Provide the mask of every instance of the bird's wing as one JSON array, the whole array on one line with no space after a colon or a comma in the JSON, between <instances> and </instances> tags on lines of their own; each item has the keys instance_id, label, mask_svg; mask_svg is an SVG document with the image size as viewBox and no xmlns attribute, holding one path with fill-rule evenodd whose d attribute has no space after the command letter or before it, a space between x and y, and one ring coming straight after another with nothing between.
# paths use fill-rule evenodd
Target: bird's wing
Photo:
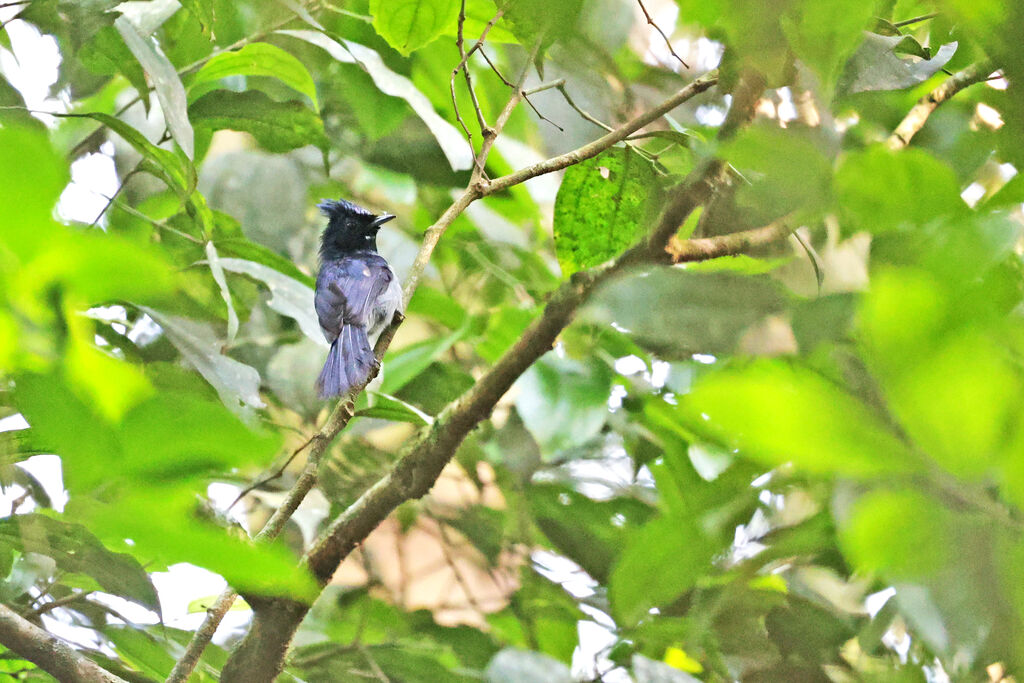
<instances>
[{"instance_id":1,"label":"bird's wing","mask_svg":"<svg viewBox=\"0 0 1024 683\"><path fill-rule=\"evenodd\" d=\"M354 254L341 259L324 263L317 279L315 307L321 326L327 340L333 342L339 334L343 325L352 324L363 327L368 327L377 298L391 285L393 274L383 258L375 254Z\"/></svg>"}]
</instances>

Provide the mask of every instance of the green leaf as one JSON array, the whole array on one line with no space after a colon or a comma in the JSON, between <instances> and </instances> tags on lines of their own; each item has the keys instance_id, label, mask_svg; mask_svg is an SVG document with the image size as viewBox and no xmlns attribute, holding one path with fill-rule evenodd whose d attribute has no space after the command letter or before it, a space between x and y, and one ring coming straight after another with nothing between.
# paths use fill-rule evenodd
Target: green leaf
<instances>
[{"instance_id":1,"label":"green leaf","mask_svg":"<svg viewBox=\"0 0 1024 683\"><path fill-rule=\"evenodd\" d=\"M136 90L148 112L150 104L149 86L144 72L118 32L113 26L105 26L92 37L81 49L79 57L86 68L98 74L112 75L118 73L122 73Z\"/></svg>"},{"instance_id":2,"label":"green leaf","mask_svg":"<svg viewBox=\"0 0 1024 683\"><path fill-rule=\"evenodd\" d=\"M23 552L39 553L53 558L62 571L87 575L95 580L104 591L126 598L159 613L160 605L155 589L143 567L132 556L107 550L94 535L83 526L65 522L38 514L22 514L0 520L0 545Z\"/></svg>"},{"instance_id":3,"label":"green leaf","mask_svg":"<svg viewBox=\"0 0 1024 683\"><path fill-rule=\"evenodd\" d=\"M895 153L877 145L866 150L852 153L843 158L837 171L835 181L838 204L851 230L864 230L875 234L895 230L903 225L920 226L937 217L966 213L967 207L960 198L960 189L953 170L920 149L908 149Z\"/></svg>"},{"instance_id":4,"label":"green leaf","mask_svg":"<svg viewBox=\"0 0 1024 683\"><path fill-rule=\"evenodd\" d=\"M934 499L916 491L909 490L883 491L872 492L858 500L840 534L840 542L858 570L865 572L883 571L891 579L920 579L938 573L954 556L948 536L949 512Z\"/></svg>"},{"instance_id":5,"label":"green leaf","mask_svg":"<svg viewBox=\"0 0 1024 683\"><path fill-rule=\"evenodd\" d=\"M725 272L717 273L690 272L677 268L657 268L648 272L628 274L601 287L584 310L581 317L592 321L616 325L626 330L639 345L666 358L688 358L695 353L726 353L734 350L744 332L767 315L784 310L787 302L777 286L768 278L737 275Z\"/></svg>"},{"instance_id":6,"label":"green leaf","mask_svg":"<svg viewBox=\"0 0 1024 683\"><path fill-rule=\"evenodd\" d=\"M870 91L902 89L912 87L926 80L939 71L952 58L958 47L956 42L942 45L931 59L923 60L910 56L900 50L901 43L915 40L908 36L886 36L865 32L865 40L850 59L840 81L839 90L846 94Z\"/></svg>"},{"instance_id":7,"label":"green leaf","mask_svg":"<svg viewBox=\"0 0 1024 683\"><path fill-rule=\"evenodd\" d=\"M598 156L567 168L555 201L554 232L556 252L564 275L602 263L618 255L648 232L651 215L651 203L658 180L650 163L633 150L624 147L610 150Z\"/></svg>"},{"instance_id":8,"label":"green leaf","mask_svg":"<svg viewBox=\"0 0 1024 683\"><path fill-rule=\"evenodd\" d=\"M190 99L195 99L197 90L201 95L210 89L198 87L204 84L214 83L225 77L236 75L249 76L264 76L276 78L295 90L309 97L315 109L319 109L315 84L309 72L301 62L289 53L276 46L261 42L249 44L236 51L222 53L214 56L195 74L190 90Z\"/></svg>"},{"instance_id":9,"label":"green leaf","mask_svg":"<svg viewBox=\"0 0 1024 683\"><path fill-rule=\"evenodd\" d=\"M609 597L614 615L620 624L631 625L643 618L654 607L661 607L672 602L692 587L703 571L710 571L713 550L690 518L658 517L632 533L613 570L609 583Z\"/></svg>"},{"instance_id":10,"label":"green leaf","mask_svg":"<svg viewBox=\"0 0 1024 683\"><path fill-rule=\"evenodd\" d=\"M868 25L874 13L875 3L862 0L833 0L829 1L808 1L793 3L790 10L783 17L782 28L797 57L817 73L822 82L824 92L830 93L838 78L845 61L855 50L863 38L863 31Z\"/></svg>"},{"instance_id":11,"label":"green leaf","mask_svg":"<svg viewBox=\"0 0 1024 683\"><path fill-rule=\"evenodd\" d=\"M776 361L759 361L744 367L713 373L701 381L681 403L682 414L687 418L691 429L708 434L724 445L740 449L741 454L772 467L788 462L809 473L869 477L889 473L914 471L917 462L899 439L867 407L820 376L798 366Z\"/></svg>"},{"instance_id":12,"label":"green leaf","mask_svg":"<svg viewBox=\"0 0 1024 683\"><path fill-rule=\"evenodd\" d=\"M114 25L150 79L156 92L168 129L173 139L188 158L192 159L194 155L194 133L188 117L186 93L176 69L170 62L156 43L140 34L135 26L127 17L122 15L115 20Z\"/></svg>"},{"instance_id":13,"label":"green leaf","mask_svg":"<svg viewBox=\"0 0 1024 683\"><path fill-rule=\"evenodd\" d=\"M266 463L280 449L279 435L251 430L221 404L184 394L177 395L164 393L137 406L125 415L120 432L125 454L120 471L148 482L160 479L178 481L193 475L210 471L224 471L250 463Z\"/></svg>"},{"instance_id":14,"label":"green leaf","mask_svg":"<svg viewBox=\"0 0 1024 683\"><path fill-rule=\"evenodd\" d=\"M272 295L267 306L283 315L293 318L307 337L321 346L327 347L325 339L315 312L313 289L305 283L286 275L267 265L243 259L223 258L220 261L222 267L229 272L240 273L259 280L265 284Z\"/></svg>"},{"instance_id":15,"label":"green leaf","mask_svg":"<svg viewBox=\"0 0 1024 683\"><path fill-rule=\"evenodd\" d=\"M504 307L487 316L486 327L481 341L476 344L476 352L489 363L494 363L520 339L523 333L529 325L537 316L537 310Z\"/></svg>"},{"instance_id":16,"label":"green leaf","mask_svg":"<svg viewBox=\"0 0 1024 683\"><path fill-rule=\"evenodd\" d=\"M374 404L367 408L356 412L354 416L363 417L378 418L398 422L406 422L420 426L432 425L433 418L416 407L397 398L382 393L372 392L374 399Z\"/></svg>"},{"instance_id":17,"label":"green leaf","mask_svg":"<svg viewBox=\"0 0 1024 683\"><path fill-rule=\"evenodd\" d=\"M181 5L200 23L204 34L209 34L212 38L213 27L215 20L215 13L214 0L181 0Z\"/></svg>"},{"instance_id":18,"label":"green leaf","mask_svg":"<svg viewBox=\"0 0 1024 683\"><path fill-rule=\"evenodd\" d=\"M457 342L465 336L468 331L468 327L462 327L445 336L418 342L388 353L383 364L381 391L387 394L395 394L422 372Z\"/></svg>"},{"instance_id":19,"label":"green leaf","mask_svg":"<svg viewBox=\"0 0 1024 683\"><path fill-rule=\"evenodd\" d=\"M208 324L160 312L146 308L145 312L154 318L183 356L217 391L225 405L236 413L246 414L253 408L261 408L265 406L259 394L260 376L256 369L222 354L223 344Z\"/></svg>"},{"instance_id":20,"label":"green leaf","mask_svg":"<svg viewBox=\"0 0 1024 683\"><path fill-rule=\"evenodd\" d=\"M654 509L640 502L627 498L617 498L607 501L594 501L581 494L561 486L533 485L528 490L530 509L535 522L560 553L577 563L592 577L602 584L607 583L613 564L630 537L653 515Z\"/></svg>"},{"instance_id":21,"label":"green leaf","mask_svg":"<svg viewBox=\"0 0 1024 683\"><path fill-rule=\"evenodd\" d=\"M195 125L211 130L229 129L251 133L263 148L271 152L285 152L308 145L314 145L325 151L329 145L324 130L323 123L318 114L299 101L277 102L271 99L263 92L251 90L239 93L223 90L216 90L201 97L189 106L189 113Z\"/></svg>"},{"instance_id":22,"label":"green leaf","mask_svg":"<svg viewBox=\"0 0 1024 683\"><path fill-rule=\"evenodd\" d=\"M436 39L457 19L460 6L459 0L370 0L369 11L373 19L373 25L377 32L394 48L406 56Z\"/></svg>"},{"instance_id":23,"label":"green leaf","mask_svg":"<svg viewBox=\"0 0 1024 683\"><path fill-rule=\"evenodd\" d=\"M609 415L608 400L610 396L612 373L603 361L582 362L570 359L562 359L550 352L532 365L516 382L518 393L515 401L516 409L527 427L547 454L551 455L570 448L582 445L599 434Z\"/></svg>"},{"instance_id":24,"label":"green leaf","mask_svg":"<svg viewBox=\"0 0 1024 683\"><path fill-rule=\"evenodd\" d=\"M423 122L435 138L453 170L466 170L472 167L473 152L460 131L438 114L430 100L408 78L393 71L387 67L378 53L372 49L351 41L336 42L319 31L299 30L279 30L279 34L288 35L304 40L325 50L335 59L343 63L357 64L367 71L380 91L388 95L404 99Z\"/></svg>"},{"instance_id":25,"label":"green leaf","mask_svg":"<svg viewBox=\"0 0 1024 683\"><path fill-rule=\"evenodd\" d=\"M197 516L195 492L191 486L167 487L152 485L122 497L112 503L99 505L84 504L79 513L90 521L91 528L112 547L121 542L126 551L147 562L156 560L166 565L182 562L189 562L220 574L237 590L266 596L287 596L297 600L310 601L319 593L315 581L307 570L299 566L290 551L282 545L255 544ZM123 539L131 539L131 544L124 543Z\"/></svg>"},{"instance_id":26,"label":"green leaf","mask_svg":"<svg viewBox=\"0 0 1024 683\"><path fill-rule=\"evenodd\" d=\"M69 178L68 164L55 153L45 133L24 127L0 127L0 203L4 208L0 220L0 229L4 236L0 244L0 254L12 253L22 258L32 254L45 239L57 229L52 218L52 212ZM31 158L32 164L23 163Z\"/></svg>"}]
</instances>

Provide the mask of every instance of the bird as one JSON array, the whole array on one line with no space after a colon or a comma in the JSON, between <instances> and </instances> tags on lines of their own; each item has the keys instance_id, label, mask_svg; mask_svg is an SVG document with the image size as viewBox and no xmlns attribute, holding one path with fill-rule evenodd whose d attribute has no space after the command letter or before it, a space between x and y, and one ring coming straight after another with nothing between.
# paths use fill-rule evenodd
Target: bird
<instances>
[{"instance_id":1,"label":"bird","mask_svg":"<svg viewBox=\"0 0 1024 683\"><path fill-rule=\"evenodd\" d=\"M322 332L331 346L325 364L315 385L321 401L347 395L355 388L364 385L378 364L370 344L392 320L403 312L403 293L396 276L386 259L378 253L376 239L379 228L396 217L387 213L376 215L348 200L322 200L317 206L329 221L321 236L320 265L315 288L314 305Z\"/></svg>"}]
</instances>

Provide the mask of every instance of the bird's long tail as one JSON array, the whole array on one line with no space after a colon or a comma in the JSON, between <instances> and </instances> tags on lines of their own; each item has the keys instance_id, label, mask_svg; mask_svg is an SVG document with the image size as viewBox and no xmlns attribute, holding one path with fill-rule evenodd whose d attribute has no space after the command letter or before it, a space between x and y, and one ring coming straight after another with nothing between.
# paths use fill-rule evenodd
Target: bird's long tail
<instances>
[{"instance_id":1,"label":"bird's long tail","mask_svg":"<svg viewBox=\"0 0 1024 683\"><path fill-rule=\"evenodd\" d=\"M345 395L355 387L363 384L368 378L376 360L369 343L366 327L348 324L343 326L338 337L332 344L323 369L317 381L317 388L320 399L327 399Z\"/></svg>"}]
</instances>

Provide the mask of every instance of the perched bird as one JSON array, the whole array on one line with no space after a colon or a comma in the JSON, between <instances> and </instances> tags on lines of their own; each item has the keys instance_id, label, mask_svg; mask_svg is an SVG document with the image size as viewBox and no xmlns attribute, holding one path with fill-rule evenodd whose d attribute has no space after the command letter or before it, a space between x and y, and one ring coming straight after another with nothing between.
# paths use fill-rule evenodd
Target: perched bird
<instances>
[{"instance_id":1,"label":"perched bird","mask_svg":"<svg viewBox=\"0 0 1024 683\"><path fill-rule=\"evenodd\" d=\"M376 235L381 226L396 217L388 214L376 215L346 200L324 200L317 206L330 221L321 236L320 258L321 263L315 289L315 308L323 334L331 346L325 365L317 381L318 395L323 399L346 395L350 390L366 381L376 363L370 340L378 335L403 308L403 295L396 276L386 260L377 252Z\"/></svg>"}]
</instances>

